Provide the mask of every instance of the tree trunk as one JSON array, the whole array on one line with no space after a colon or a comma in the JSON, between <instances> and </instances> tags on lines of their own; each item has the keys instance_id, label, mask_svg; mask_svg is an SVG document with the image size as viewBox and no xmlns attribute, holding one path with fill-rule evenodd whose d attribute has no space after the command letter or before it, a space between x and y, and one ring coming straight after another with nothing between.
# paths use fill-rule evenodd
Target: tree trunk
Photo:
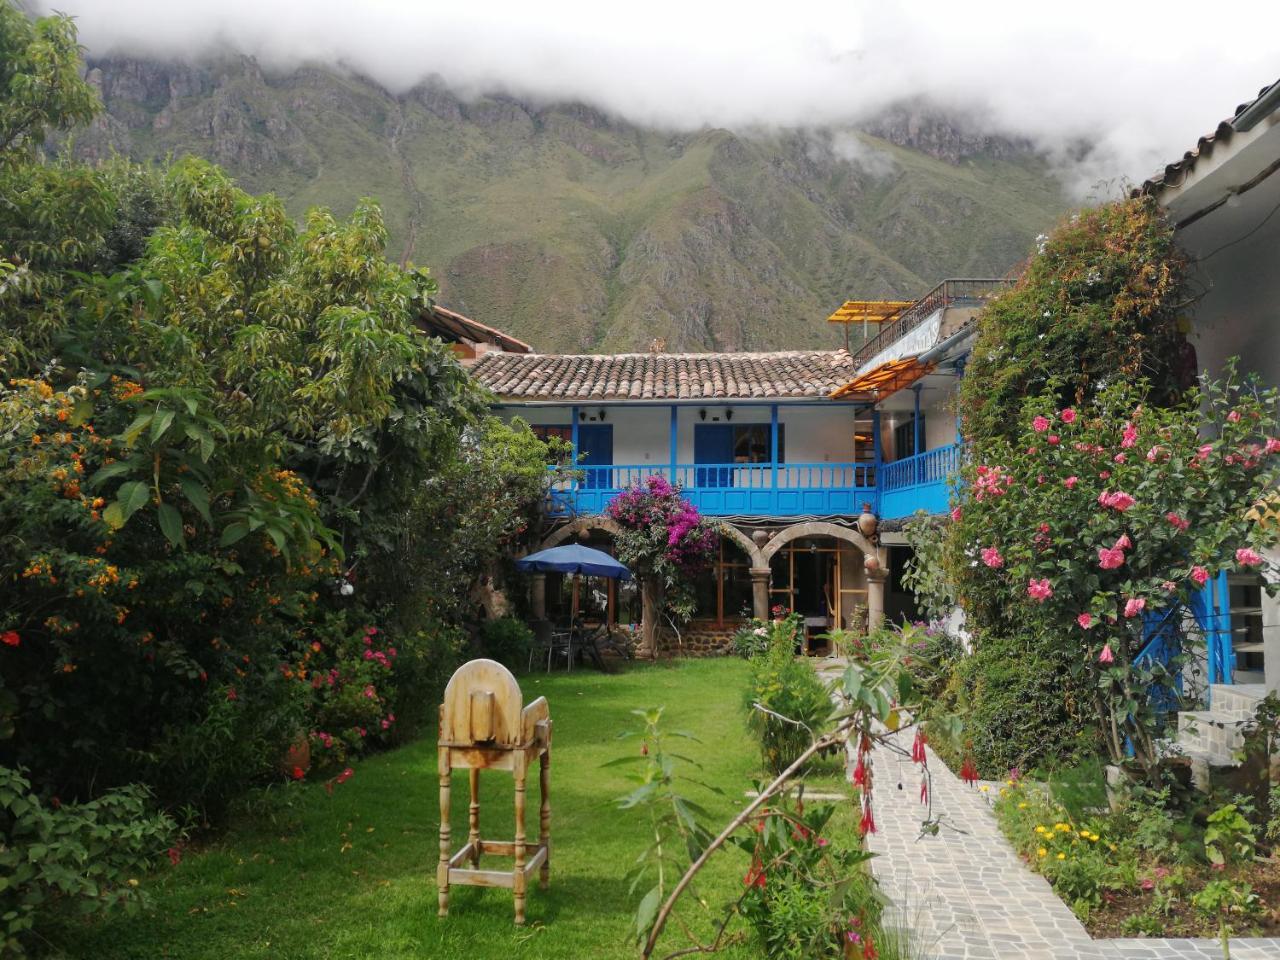
<instances>
[{"instance_id":1,"label":"tree trunk","mask_svg":"<svg viewBox=\"0 0 1280 960\"><path fill-rule=\"evenodd\" d=\"M660 628L660 613L661 599L657 583L646 579L641 586L642 612L641 636L642 636L640 656L656 660L658 645L658 632Z\"/></svg>"}]
</instances>

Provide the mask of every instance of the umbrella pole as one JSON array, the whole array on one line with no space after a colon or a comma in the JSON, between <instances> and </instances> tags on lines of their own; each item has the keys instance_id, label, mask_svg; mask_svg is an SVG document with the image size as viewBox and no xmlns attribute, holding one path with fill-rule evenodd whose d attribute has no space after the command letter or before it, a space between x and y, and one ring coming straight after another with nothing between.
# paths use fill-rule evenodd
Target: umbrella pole
<instances>
[{"instance_id":1,"label":"umbrella pole","mask_svg":"<svg viewBox=\"0 0 1280 960\"><path fill-rule=\"evenodd\" d=\"M578 614L579 604L579 588L580 574L575 573L573 577L572 588L571 615L571 629L576 622Z\"/></svg>"}]
</instances>

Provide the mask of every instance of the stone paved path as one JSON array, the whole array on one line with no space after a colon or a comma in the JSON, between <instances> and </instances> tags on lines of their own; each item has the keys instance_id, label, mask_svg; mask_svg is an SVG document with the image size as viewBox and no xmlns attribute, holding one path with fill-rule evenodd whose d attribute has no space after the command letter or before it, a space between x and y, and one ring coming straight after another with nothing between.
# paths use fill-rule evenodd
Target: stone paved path
<instances>
[{"instance_id":1,"label":"stone paved path","mask_svg":"<svg viewBox=\"0 0 1280 960\"><path fill-rule=\"evenodd\" d=\"M919 837L923 808L919 801L920 774L915 764L883 747L873 753L875 833L868 837L868 847L878 855L870 863L884 891L937 960L1222 960L1222 951L1217 941L1197 939L1093 939L1043 877L1029 870L1001 834L983 792L965 785L929 750L935 816L942 813L945 825L937 836ZM1232 960L1280 960L1280 939L1233 939L1231 949ZM824 678L832 679L844 671L841 662L829 660L816 664Z\"/></svg>"}]
</instances>

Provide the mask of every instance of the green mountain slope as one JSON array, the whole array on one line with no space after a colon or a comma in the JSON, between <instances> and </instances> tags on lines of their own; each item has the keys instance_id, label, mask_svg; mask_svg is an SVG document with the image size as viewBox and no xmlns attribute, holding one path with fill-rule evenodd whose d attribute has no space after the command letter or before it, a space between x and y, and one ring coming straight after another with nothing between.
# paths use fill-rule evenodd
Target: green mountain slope
<instances>
[{"instance_id":1,"label":"green mountain slope","mask_svg":"<svg viewBox=\"0 0 1280 960\"><path fill-rule=\"evenodd\" d=\"M863 130L739 133L716 129L683 134L635 126L579 104L532 105L504 95L465 100L433 81L397 97L362 78L313 67L271 76L246 57L199 64L120 59L91 61L90 78L102 92L108 114L75 138L75 150L91 157L116 149L139 159L194 152L223 164L251 190L278 192L298 215L318 203L345 214L362 194L382 201L396 254L431 267L441 284L441 302L552 351L642 350L656 337L673 350L795 348L835 344L840 336L823 319L845 297L916 296L946 276L1004 275L1066 206L1060 186L1029 147L968 133L925 111L905 109Z\"/></svg>"}]
</instances>

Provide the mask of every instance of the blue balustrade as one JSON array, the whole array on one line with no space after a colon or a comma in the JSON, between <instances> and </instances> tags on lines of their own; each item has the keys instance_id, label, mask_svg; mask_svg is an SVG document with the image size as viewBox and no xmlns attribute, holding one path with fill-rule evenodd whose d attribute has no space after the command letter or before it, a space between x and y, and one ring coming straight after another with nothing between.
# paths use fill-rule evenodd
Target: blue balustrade
<instances>
[{"instance_id":1,"label":"blue balustrade","mask_svg":"<svg viewBox=\"0 0 1280 960\"><path fill-rule=\"evenodd\" d=\"M961 445L951 444L881 466L879 489L879 513L885 520L909 516L920 510L933 514L945 512L949 506L949 478L959 470L961 461Z\"/></svg>"}]
</instances>

